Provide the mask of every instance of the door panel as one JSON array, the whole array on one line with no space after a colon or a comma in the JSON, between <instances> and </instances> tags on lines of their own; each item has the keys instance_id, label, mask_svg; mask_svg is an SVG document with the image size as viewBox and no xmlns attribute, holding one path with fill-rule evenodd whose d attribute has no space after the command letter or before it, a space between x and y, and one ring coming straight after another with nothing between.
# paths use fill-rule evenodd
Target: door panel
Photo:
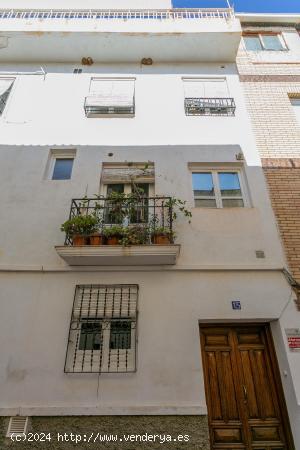
<instances>
[{"instance_id":1,"label":"door panel","mask_svg":"<svg viewBox=\"0 0 300 450\"><path fill-rule=\"evenodd\" d=\"M267 326L255 325L247 325L245 326L225 326L201 327L200 331L206 394L208 409L211 444L212 449L227 450L231 449L260 450L294 450L288 422L283 417L286 410L277 366L274 365L274 351L270 345Z\"/></svg>"},{"instance_id":2,"label":"door panel","mask_svg":"<svg viewBox=\"0 0 300 450\"><path fill-rule=\"evenodd\" d=\"M238 395L234 381L236 377L236 364L231 342L230 329L226 328L216 328L208 330L204 329L201 336L203 345L205 350L203 355L205 359L204 369L206 373L209 406L211 420L210 425L212 448L225 449L246 449L244 442L244 430L240 415L238 399Z\"/></svg>"}]
</instances>

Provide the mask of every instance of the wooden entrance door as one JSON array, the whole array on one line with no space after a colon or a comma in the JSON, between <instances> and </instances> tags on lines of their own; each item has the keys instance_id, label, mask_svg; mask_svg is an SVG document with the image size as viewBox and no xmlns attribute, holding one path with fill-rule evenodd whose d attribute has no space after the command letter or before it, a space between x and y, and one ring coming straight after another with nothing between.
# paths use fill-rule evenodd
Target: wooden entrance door
<instances>
[{"instance_id":1,"label":"wooden entrance door","mask_svg":"<svg viewBox=\"0 0 300 450\"><path fill-rule=\"evenodd\" d=\"M270 331L268 325L248 325L242 326L200 326L201 345L209 423L211 444L211 450L295 450L290 430L280 377Z\"/></svg>"}]
</instances>

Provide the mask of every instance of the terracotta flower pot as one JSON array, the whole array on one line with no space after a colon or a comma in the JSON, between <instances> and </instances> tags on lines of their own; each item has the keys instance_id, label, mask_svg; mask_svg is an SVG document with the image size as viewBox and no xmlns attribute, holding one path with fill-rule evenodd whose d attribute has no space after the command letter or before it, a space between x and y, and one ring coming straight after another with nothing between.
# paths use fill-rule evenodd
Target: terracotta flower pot
<instances>
[{"instance_id":1,"label":"terracotta flower pot","mask_svg":"<svg viewBox=\"0 0 300 450\"><path fill-rule=\"evenodd\" d=\"M119 236L109 236L111 237L107 237L107 245L119 245Z\"/></svg>"},{"instance_id":2,"label":"terracotta flower pot","mask_svg":"<svg viewBox=\"0 0 300 450\"><path fill-rule=\"evenodd\" d=\"M94 234L96 235L92 235L89 237L90 245L94 246L103 245L103 236L98 234Z\"/></svg>"},{"instance_id":3,"label":"terracotta flower pot","mask_svg":"<svg viewBox=\"0 0 300 450\"><path fill-rule=\"evenodd\" d=\"M82 235L75 235L72 237L73 245L74 246L78 246L85 245L86 243L86 237Z\"/></svg>"},{"instance_id":4,"label":"terracotta flower pot","mask_svg":"<svg viewBox=\"0 0 300 450\"><path fill-rule=\"evenodd\" d=\"M153 243L157 245L168 245L170 244L170 240L169 236L165 235L154 235L153 238Z\"/></svg>"}]
</instances>

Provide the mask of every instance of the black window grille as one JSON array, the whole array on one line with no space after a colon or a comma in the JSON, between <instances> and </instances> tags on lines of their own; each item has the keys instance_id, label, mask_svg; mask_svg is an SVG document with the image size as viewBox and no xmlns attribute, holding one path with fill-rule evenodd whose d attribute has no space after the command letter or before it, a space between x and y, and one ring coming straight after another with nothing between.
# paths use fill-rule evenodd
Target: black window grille
<instances>
[{"instance_id":1,"label":"black window grille","mask_svg":"<svg viewBox=\"0 0 300 450\"><path fill-rule=\"evenodd\" d=\"M110 340L110 349L130 349L131 347L131 322L127 321L115 321L111 323Z\"/></svg>"},{"instance_id":2,"label":"black window grille","mask_svg":"<svg viewBox=\"0 0 300 450\"><path fill-rule=\"evenodd\" d=\"M236 106L233 98L185 98L185 111L186 115L209 115L234 116L235 114Z\"/></svg>"},{"instance_id":3,"label":"black window grille","mask_svg":"<svg viewBox=\"0 0 300 450\"><path fill-rule=\"evenodd\" d=\"M136 332L138 285L78 285L76 288L71 319L65 365L65 373L133 372L136 370Z\"/></svg>"},{"instance_id":4,"label":"black window grille","mask_svg":"<svg viewBox=\"0 0 300 450\"><path fill-rule=\"evenodd\" d=\"M3 114L6 104L12 88L12 84L0 97L0 117Z\"/></svg>"}]
</instances>

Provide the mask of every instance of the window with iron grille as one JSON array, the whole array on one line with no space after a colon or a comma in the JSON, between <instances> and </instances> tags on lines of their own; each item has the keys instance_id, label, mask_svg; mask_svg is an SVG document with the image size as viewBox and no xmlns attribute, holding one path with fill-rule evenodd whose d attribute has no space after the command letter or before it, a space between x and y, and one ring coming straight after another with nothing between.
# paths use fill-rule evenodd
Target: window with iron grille
<instances>
[{"instance_id":1,"label":"window with iron grille","mask_svg":"<svg viewBox=\"0 0 300 450\"><path fill-rule=\"evenodd\" d=\"M65 366L65 373L135 372L136 368L136 332L138 285L78 285L76 288L70 326Z\"/></svg>"},{"instance_id":2,"label":"window with iron grille","mask_svg":"<svg viewBox=\"0 0 300 450\"><path fill-rule=\"evenodd\" d=\"M185 109L185 113L187 116L204 115L234 116L236 107L234 99L230 97L226 78L188 78L183 80L184 84L185 104L184 102Z\"/></svg>"}]
</instances>

